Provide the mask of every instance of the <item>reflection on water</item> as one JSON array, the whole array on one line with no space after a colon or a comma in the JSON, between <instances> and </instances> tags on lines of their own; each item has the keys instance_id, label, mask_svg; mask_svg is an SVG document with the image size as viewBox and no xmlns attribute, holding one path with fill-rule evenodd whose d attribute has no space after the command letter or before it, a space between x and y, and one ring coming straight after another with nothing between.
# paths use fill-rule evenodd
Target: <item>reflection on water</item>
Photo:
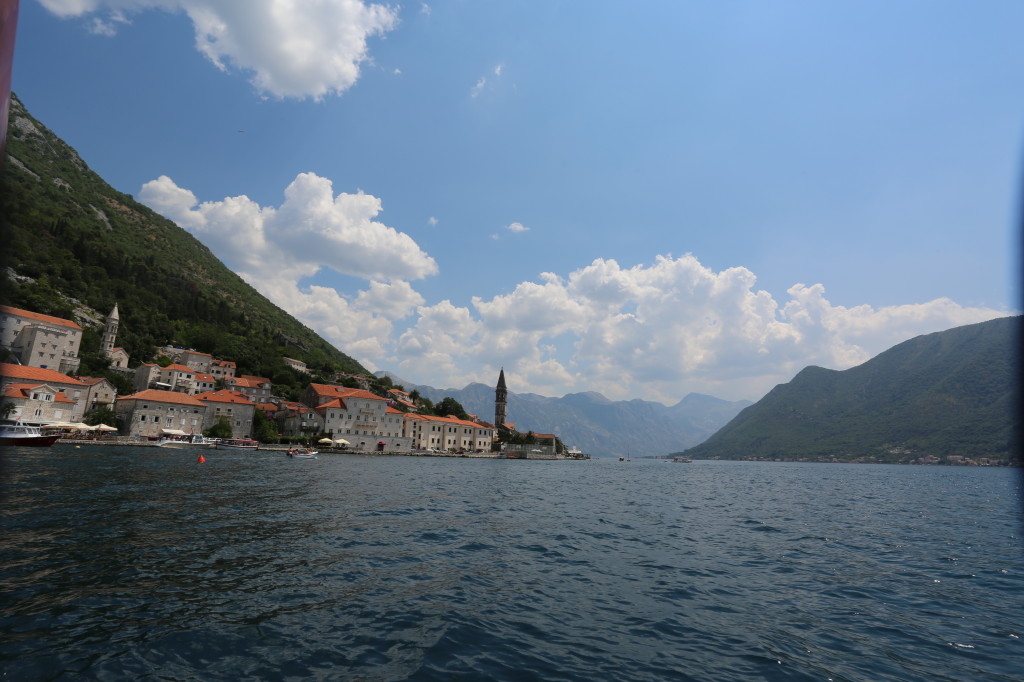
<instances>
[{"instance_id":1,"label":"reflection on water","mask_svg":"<svg viewBox=\"0 0 1024 682\"><path fill-rule=\"evenodd\" d=\"M205 465L192 453L144 449L57 449L10 449L2 455L0 670L10 679L131 678L597 679L1018 679L1022 657L1019 487L1012 471L921 467L695 462L686 466L649 461L550 462L337 456L298 461L269 453L208 453Z\"/></svg>"}]
</instances>

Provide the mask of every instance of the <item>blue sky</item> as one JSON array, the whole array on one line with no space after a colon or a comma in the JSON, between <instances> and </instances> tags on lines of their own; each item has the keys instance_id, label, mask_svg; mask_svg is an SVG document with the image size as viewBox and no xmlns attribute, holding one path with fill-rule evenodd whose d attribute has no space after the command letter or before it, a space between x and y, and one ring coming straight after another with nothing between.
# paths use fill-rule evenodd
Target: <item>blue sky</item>
<instances>
[{"instance_id":1,"label":"blue sky","mask_svg":"<svg viewBox=\"0 0 1024 682\"><path fill-rule=\"evenodd\" d=\"M70 143L103 178L187 228L264 294L372 369L388 369L411 381L449 388L493 379L503 365L512 390L554 395L594 389L616 400L636 397L673 403L692 391L754 400L810 363L843 370L909 337L1016 312L1017 209L1023 141L1024 4L1017 2L444 2L377 5L344 0L22 0L12 86L34 115Z\"/></svg>"}]
</instances>

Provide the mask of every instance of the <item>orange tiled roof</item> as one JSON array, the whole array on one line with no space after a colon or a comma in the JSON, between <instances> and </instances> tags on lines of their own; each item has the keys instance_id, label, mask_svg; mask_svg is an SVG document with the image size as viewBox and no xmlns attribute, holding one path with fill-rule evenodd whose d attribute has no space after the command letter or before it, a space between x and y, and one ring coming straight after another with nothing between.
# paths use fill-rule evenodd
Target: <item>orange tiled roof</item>
<instances>
[{"instance_id":1,"label":"orange tiled roof","mask_svg":"<svg viewBox=\"0 0 1024 682\"><path fill-rule=\"evenodd\" d=\"M405 416L408 419L418 419L426 421L435 421L458 425L469 426L475 428L495 428L489 424L479 423L463 420L453 416L441 416L417 414L412 414L406 413Z\"/></svg>"},{"instance_id":2,"label":"orange tiled roof","mask_svg":"<svg viewBox=\"0 0 1024 682\"><path fill-rule=\"evenodd\" d=\"M87 385L92 386L107 380L102 377L77 376L72 378L74 378L83 383Z\"/></svg>"},{"instance_id":3,"label":"orange tiled roof","mask_svg":"<svg viewBox=\"0 0 1024 682\"><path fill-rule=\"evenodd\" d=\"M180 364L171 364L161 370L164 371L177 371L191 374L195 375L195 371L188 367Z\"/></svg>"},{"instance_id":4,"label":"orange tiled roof","mask_svg":"<svg viewBox=\"0 0 1024 682\"><path fill-rule=\"evenodd\" d=\"M348 409L344 402L340 398L336 398L320 405L315 408L318 411L324 411L327 409L339 409L346 410Z\"/></svg>"},{"instance_id":5,"label":"orange tiled roof","mask_svg":"<svg viewBox=\"0 0 1024 682\"><path fill-rule=\"evenodd\" d=\"M66 327L76 330L82 329L77 323L65 319L7 306L0 305L0 313L4 313L39 321Z\"/></svg>"},{"instance_id":6,"label":"orange tiled roof","mask_svg":"<svg viewBox=\"0 0 1024 682\"><path fill-rule=\"evenodd\" d=\"M29 390L48 385L44 383L34 383L32 384L11 384L5 390L4 397L11 398L20 398L29 399ZM55 396L54 402L70 403L74 404L74 401L68 398L66 394L62 391L54 389Z\"/></svg>"},{"instance_id":7,"label":"orange tiled roof","mask_svg":"<svg viewBox=\"0 0 1024 682\"><path fill-rule=\"evenodd\" d=\"M67 375L48 369L18 365L7 363L0 363L0 376L16 379L20 379L50 383L55 383L78 385L86 385L79 381Z\"/></svg>"},{"instance_id":8,"label":"orange tiled roof","mask_svg":"<svg viewBox=\"0 0 1024 682\"><path fill-rule=\"evenodd\" d=\"M251 405L255 405L245 394L237 391L227 390L221 390L219 391L209 391L195 396L197 400L207 402L230 403Z\"/></svg>"},{"instance_id":9,"label":"orange tiled roof","mask_svg":"<svg viewBox=\"0 0 1024 682\"><path fill-rule=\"evenodd\" d=\"M216 379L210 374L206 373L202 373L196 372L195 375L196 381L203 382L211 383L215 383Z\"/></svg>"},{"instance_id":10,"label":"orange tiled roof","mask_svg":"<svg viewBox=\"0 0 1024 682\"><path fill-rule=\"evenodd\" d=\"M205 403L183 393L153 389L147 389L137 393L117 398L119 402L125 400L145 400L153 402L170 403L204 407Z\"/></svg>"},{"instance_id":11,"label":"orange tiled roof","mask_svg":"<svg viewBox=\"0 0 1024 682\"><path fill-rule=\"evenodd\" d=\"M246 380L255 384L271 384L270 380L266 378L243 374L241 377Z\"/></svg>"},{"instance_id":12,"label":"orange tiled roof","mask_svg":"<svg viewBox=\"0 0 1024 682\"><path fill-rule=\"evenodd\" d=\"M337 398L357 398L377 400L385 400L385 399L370 392L362 389L349 388L342 386L311 383L310 386L319 396Z\"/></svg>"}]
</instances>

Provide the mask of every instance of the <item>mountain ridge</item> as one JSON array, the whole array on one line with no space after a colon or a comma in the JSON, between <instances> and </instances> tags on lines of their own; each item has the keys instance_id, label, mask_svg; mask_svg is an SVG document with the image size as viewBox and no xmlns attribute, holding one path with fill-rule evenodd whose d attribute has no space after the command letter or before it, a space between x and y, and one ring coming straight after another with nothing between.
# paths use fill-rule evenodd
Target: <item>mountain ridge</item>
<instances>
[{"instance_id":1,"label":"mountain ridge","mask_svg":"<svg viewBox=\"0 0 1024 682\"><path fill-rule=\"evenodd\" d=\"M117 343L128 351L132 365L152 359L155 349L167 344L189 347L237 362L249 372L297 385L302 377L283 362L282 355L305 361L317 374L338 371L365 373L364 367L272 302L217 259L209 249L187 231L104 182L70 146L29 113L22 101L12 92L5 162L0 171L0 228L4 244L0 274L0 302L69 319L75 314L72 298L105 316L117 303L122 320ZM95 369L104 367L98 352L98 337L91 328L83 335L82 354Z\"/></svg>"},{"instance_id":2,"label":"mountain ridge","mask_svg":"<svg viewBox=\"0 0 1024 682\"><path fill-rule=\"evenodd\" d=\"M692 458L769 458L898 462L986 458L1008 463L1016 451L1016 434L1019 427L1016 357L1023 317L1001 318L916 337L890 348L859 366L840 371L809 365L787 383L778 385L759 401L745 409L709 439L685 451Z\"/></svg>"},{"instance_id":3,"label":"mountain ridge","mask_svg":"<svg viewBox=\"0 0 1024 682\"><path fill-rule=\"evenodd\" d=\"M605 457L627 454L664 455L685 446L679 443L697 444L708 437L746 406L751 405L750 401L728 401L700 394L690 394L672 406L640 399L613 401L596 391L572 393L556 398L527 392L519 393L510 389L508 393L508 420L516 424L518 430L557 434L566 446L577 447L594 456ZM454 398L468 411L487 421L494 420L494 388L474 381L461 389L450 388L440 389L407 381L390 372L376 372L378 376L385 375L408 391L415 390L435 403L447 396ZM506 373L507 380L514 385L515 378Z\"/></svg>"}]
</instances>

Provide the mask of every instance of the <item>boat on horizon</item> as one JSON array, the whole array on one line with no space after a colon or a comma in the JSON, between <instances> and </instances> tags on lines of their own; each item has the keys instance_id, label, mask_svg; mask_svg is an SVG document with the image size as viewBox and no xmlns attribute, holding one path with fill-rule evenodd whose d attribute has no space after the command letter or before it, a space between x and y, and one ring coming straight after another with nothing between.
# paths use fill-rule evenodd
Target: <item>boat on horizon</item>
<instances>
[{"instance_id":1,"label":"boat on horizon","mask_svg":"<svg viewBox=\"0 0 1024 682\"><path fill-rule=\"evenodd\" d=\"M18 421L0 424L0 446L39 447L50 447L60 438L59 434L43 435L40 427L26 425Z\"/></svg>"}]
</instances>

